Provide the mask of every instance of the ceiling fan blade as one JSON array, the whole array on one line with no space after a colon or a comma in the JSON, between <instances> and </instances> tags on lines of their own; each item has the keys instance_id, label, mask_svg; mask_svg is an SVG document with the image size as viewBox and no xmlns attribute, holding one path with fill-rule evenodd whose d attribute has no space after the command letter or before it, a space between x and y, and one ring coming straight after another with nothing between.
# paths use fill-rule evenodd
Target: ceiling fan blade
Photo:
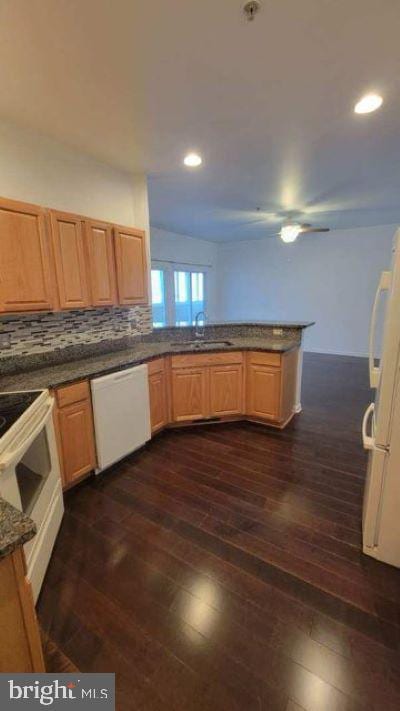
<instances>
[{"instance_id":1,"label":"ceiling fan blade","mask_svg":"<svg viewBox=\"0 0 400 711\"><path fill-rule=\"evenodd\" d=\"M320 228L316 227L306 227L301 229L301 234L310 233L314 233L329 232L331 228L323 227Z\"/></svg>"}]
</instances>

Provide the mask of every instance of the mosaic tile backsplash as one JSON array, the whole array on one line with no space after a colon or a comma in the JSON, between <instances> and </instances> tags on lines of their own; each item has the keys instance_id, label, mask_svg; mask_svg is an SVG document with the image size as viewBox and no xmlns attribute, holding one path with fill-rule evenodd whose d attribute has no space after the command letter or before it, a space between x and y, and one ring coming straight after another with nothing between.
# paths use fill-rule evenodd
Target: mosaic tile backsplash
<instances>
[{"instance_id":1,"label":"mosaic tile backsplash","mask_svg":"<svg viewBox=\"0 0 400 711\"><path fill-rule=\"evenodd\" d=\"M44 355L54 351L71 347L94 345L104 341L112 342L143 335L151 331L152 327L152 318L151 307L145 306L123 307L91 309L6 316L0 318L0 362L12 358L36 355Z\"/></svg>"}]
</instances>

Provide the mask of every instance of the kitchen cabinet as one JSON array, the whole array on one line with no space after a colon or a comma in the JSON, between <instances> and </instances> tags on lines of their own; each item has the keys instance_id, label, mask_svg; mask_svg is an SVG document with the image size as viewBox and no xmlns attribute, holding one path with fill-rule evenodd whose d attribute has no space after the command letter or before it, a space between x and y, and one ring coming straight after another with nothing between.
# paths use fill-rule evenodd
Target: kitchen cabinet
<instances>
[{"instance_id":1,"label":"kitchen cabinet","mask_svg":"<svg viewBox=\"0 0 400 711\"><path fill-rule=\"evenodd\" d=\"M148 304L148 276L146 246L145 232L135 229L131 229L120 227L114 227L115 251L118 293L119 303L123 305Z\"/></svg>"},{"instance_id":2,"label":"kitchen cabinet","mask_svg":"<svg viewBox=\"0 0 400 711\"><path fill-rule=\"evenodd\" d=\"M149 392L150 404L150 408L151 430L153 434L166 426L169 420L168 403L167 376L165 362L165 358L160 358L149 362L148 367Z\"/></svg>"},{"instance_id":3,"label":"kitchen cabinet","mask_svg":"<svg viewBox=\"0 0 400 711\"><path fill-rule=\"evenodd\" d=\"M46 214L42 208L29 204L8 200L0 199L0 311L9 312L51 310L54 306L54 286L52 282L51 254L46 222Z\"/></svg>"},{"instance_id":4,"label":"kitchen cabinet","mask_svg":"<svg viewBox=\"0 0 400 711\"><path fill-rule=\"evenodd\" d=\"M64 488L66 488L96 467L96 456L92 404L88 380L72 384L56 389L56 401L55 424Z\"/></svg>"},{"instance_id":5,"label":"kitchen cabinet","mask_svg":"<svg viewBox=\"0 0 400 711\"><path fill-rule=\"evenodd\" d=\"M257 418L269 419L274 421L279 419L280 409L280 394L281 374L280 370L266 365L249 363L247 373L247 414Z\"/></svg>"},{"instance_id":6,"label":"kitchen cabinet","mask_svg":"<svg viewBox=\"0 0 400 711\"><path fill-rule=\"evenodd\" d=\"M37 673L46 672L45 668L38 625L30 583L26 576L26 565L22 547L18 547L11 553L0 559L0 588L1 592L0 621L1 634L0 643L0 673Z\"/></svg>"},{"instance_id":7,"label":"kitchen cabinet","mask_svg":"<svg viewBox=\"0 0 400 711\"><path fill-rule=\"evenodd\" d=\"M145 231L113 225L98 220L25 203L0 198L0 312L48 311L58 309L81 309L96 306L148 304L148 264Z\"/></svg>"},{"instance_id":8,"label":"kitchen cabinet","mask_svg":"<svg viewBox=\"0 0 400 711\"><path fill-rule=\"evenodd\" d=\"M237 415L241 414L244 410L243 397L243 369L242 365L233 365L223 365L211 366L209 370L209 377L210 381L209 385L210 399L210 415L219 417Z\"/></svg>"},{"instance_id":9,"label":"kitchen cabinet","mask_svg":"<svg viewBox=\"0 0 400 711\"><path fill-rule=\"evenodd\" d=\"M88 307L90 303L87 269L86 265L84 239L83 225L81 217L72 214L59 212L52 210L50 212L51 234L54 253L59 299L61 309L74 309Z\"/></svg>"},{"instance_id":10,"label":"kitchen cabinet","mask_svg":"<svg viewBox=\"0 0 400 711\"><path fill-rule=\"evenodd\" d=\"M187 420L191 421L208 417L209 412L207 378L208 374L206 368L202 367L173 368L171 378L172 402L172 418L174 422L178 422Z\"/></svg>"},{"instance_id":11,"label":"kitchen cabinet","mask_svg":"<svg viewBox=\"0 0 400 711\"><path fill-rule=\"evenodd\" d=\"M296 390L297 368L298 349L284 354L257 352L248 352L247 357L246 390L246 414L251 418L271 421L280 425L285 424L292 415L294 410Z\"/></svg>"},{"instance_id":12,"label":"kitchen cabinet","mask_svg":"<svg viewBox=\"0 0 400 711\"><path fill-rule=\"evenodd\" d=\"M90 220L85 220L84 226L85 230L87 269L90 291L90 301L93 306L111 306L117 303L116 277L112 226L106 223Z\"/></svg>"},{"instance_id":13,"label":"kitchen cabinet","mask_svg":"<svg viewBox=\"0 0 400 711\"><path fill-rule=\"evenodd\" d=\"M240 414L243 410L242 396L243 390L243 372L242 365L243 357L242 353L233 352L225 353L204 353L173 356L171 360L171 378L172 420L176 422L187 421Z\"/></svg>"}]
</instances>

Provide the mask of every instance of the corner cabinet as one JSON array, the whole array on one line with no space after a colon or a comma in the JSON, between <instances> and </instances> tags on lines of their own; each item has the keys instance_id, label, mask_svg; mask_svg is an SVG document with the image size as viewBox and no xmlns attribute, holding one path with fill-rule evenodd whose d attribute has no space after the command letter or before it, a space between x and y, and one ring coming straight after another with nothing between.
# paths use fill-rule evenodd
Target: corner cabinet
<instances>
[{"instance_id":1,"label":"corner cabinet","mask_svg":"<svg viewBox=\"0 0 400 711\"><path fill-rule=\"evenodd\" d=\"M145 232L141 230L118 227L114 227L115 253L119 304L124 305L148 304L148 274Z\"/></svg>"},{"instance_id":2,"label":"corner cabinet","mask_svg":"<svg viewBox=\"0 0 400 711\"><path fill-rule=\"evenodd\" d=\"M32 205L9 200L0 199L0 312L9 312L49 310L54 309L54 287L52 281L51 253L45 212L42 208Z\"/></svg>"},{"instance_id":3,"label":"corner cabinet","mask_svg":"<svg viewBox=\"0 0 400 711\"><path fill-rule=\"evenodd\" d=\"M82 218L68 213L50 211L51 234L53 246L60 305L61 309L85 308L90 305L89 291L85 255L84 236Z\"/></svg>"},{"instance_id":4,"label":"corner cabinet","mask_svg":"<svg viewBox=\"0 0 400 711\"><path fill-rule=\"evenodd\" d=\"M57 406L55 411L54 420L64 488L67 488L88 473L96 468L96 455L92 406L89 382L85 380L69 385L57 388L55 392Z\"/></svg>"}]
</instances>

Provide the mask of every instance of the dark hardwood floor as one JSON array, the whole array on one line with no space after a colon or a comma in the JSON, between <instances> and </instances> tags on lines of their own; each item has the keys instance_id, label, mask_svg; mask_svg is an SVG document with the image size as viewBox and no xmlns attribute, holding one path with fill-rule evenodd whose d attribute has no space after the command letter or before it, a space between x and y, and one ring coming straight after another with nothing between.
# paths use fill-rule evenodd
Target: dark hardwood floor
<instances>
[{"instance_id":1,"label":"dark hardwood floor","mask_svg":"<svg viewBox=\"0 0 400 711\"><path fill-rule=\"evenodd\" d=\"M364 359L305 355L302 411L283 432L244 422L164 432L145 448L101 476L89 480L66 496L66 513L37 607L42 627L59 649L82 671L116 671L118 710L226 711L363 711L400 710L400 572L361 554L361 509L366 460L360 441L360 420L371 395L367 385L367 367Z\"/></svg>"}]
</instances>

